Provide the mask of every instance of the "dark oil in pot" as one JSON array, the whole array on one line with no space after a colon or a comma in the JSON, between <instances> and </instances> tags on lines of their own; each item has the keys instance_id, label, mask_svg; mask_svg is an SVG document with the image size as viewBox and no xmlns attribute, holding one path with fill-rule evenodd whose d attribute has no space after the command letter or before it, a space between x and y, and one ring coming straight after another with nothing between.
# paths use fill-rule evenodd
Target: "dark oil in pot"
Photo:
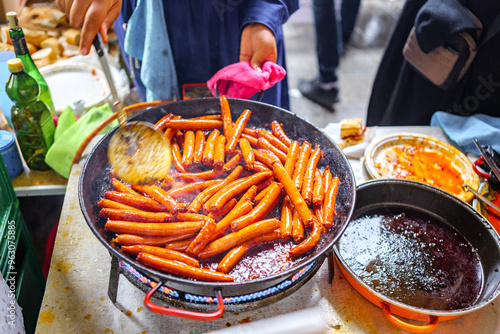
<instances>
[{"instance_id":1,"label":"dark oil in pot","mask_svg":"<svg viewBox=\"0 0 500 334\"><path fill-rule=\"evenodd\" d=\"M453 310L465 308L474 304L480 295L483 284L483 272L478 254L468 241L450 226L430 215L406 209L397 209L389 210L378 208L364 213L364 215L352 221L339 241L339 251L347 266L363 281L374 290L392 299L411 306L433 310Z\"/></svg>"}]
</instances>

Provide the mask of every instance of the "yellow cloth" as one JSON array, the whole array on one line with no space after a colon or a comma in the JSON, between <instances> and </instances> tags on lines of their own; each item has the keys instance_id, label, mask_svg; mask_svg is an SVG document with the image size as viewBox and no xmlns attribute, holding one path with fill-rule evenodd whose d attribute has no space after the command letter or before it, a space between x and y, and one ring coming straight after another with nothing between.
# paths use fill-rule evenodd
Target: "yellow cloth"
<instances>
[{"instance_id":1,"label":"yellow cloth","mask_svg":"<svg viewBox=\"0 0 500 334\"><path fill-rule=\"evenodd\" d=\"M68 178L70 173L73 159L78 149L88 135L106 119L114 113L109 104L93 108L90 110L77 121L73 123L67 122L58 125L56 129L61 125L60 134L51 147L48 152L45 161L49 166L63 177ZM118 125L118 121L114 121L104 129L100 134L105 134L113 128ZM65 125L68 128L64 129Z\"/></svg>"}]
</instances>

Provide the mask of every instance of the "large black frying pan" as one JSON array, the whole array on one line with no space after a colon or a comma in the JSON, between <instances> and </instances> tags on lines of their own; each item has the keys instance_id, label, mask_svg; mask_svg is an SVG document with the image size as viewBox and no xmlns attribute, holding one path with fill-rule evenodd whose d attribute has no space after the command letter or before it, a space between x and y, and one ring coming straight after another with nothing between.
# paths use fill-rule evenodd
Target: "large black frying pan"
<instances>
[{"instance_id":1,"label":"large black frying pan","mask_svg":"<svg viewBox=\"0 0 500 334\"><path fill-rule=\"evenodd\" d=\"M108 143L116 128L103 137L93 149L84 165L79 182L79 201L84 216L91 230L113 256L128 263L139 271L152 278L162 282L172 288L191 293L208 296L213 296L215 291L221 291L223 296L235 296L259 291L274 286L308 265L325 257L331 251L334 244L346 228L352 214L355 200L355 179L350 164L338 146L321 130L302 118L286 110L270 105L253 101L228 98L233 119L237 118L244 109L250 109L253 113L247 126L258 128L269 128L270 122L277 120L283 124L283 128L292 140L308 140L312 145L319 144L325 157L320 163L320 167L329 165L333 175L340 177L340 184L336 208L338 213L335 227L325 235L319 245L312 251L303 257L302 261L289 269L269 277L242 282L222 283L201 282L164 273L145 266L125 254L115 245L110 241L114 235L104 230L105 219L99 216L98 201L110 187L110 179L108 175L110 168L107 156ZM166 114L171 113L187 118L210 114L220 114L219 98L200 98L169 103L146 110L129 120L144 121L154 123Z\"/></svg>"}]
</instances>

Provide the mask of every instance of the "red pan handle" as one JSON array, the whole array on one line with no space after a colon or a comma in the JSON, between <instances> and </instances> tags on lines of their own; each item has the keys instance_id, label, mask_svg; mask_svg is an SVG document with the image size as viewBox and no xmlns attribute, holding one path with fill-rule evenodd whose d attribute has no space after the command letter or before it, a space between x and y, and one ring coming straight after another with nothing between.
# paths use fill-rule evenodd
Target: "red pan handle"
<instances>
[{"instance_id":1,"label":"red pan handle","mask_svg":"<svg viewBox=\"0 0 500 334\"><path fill-rule=\"evenodd\" d=\"M160 282L155 285L146 295L144 299L144 303L147 308L156 313L166 315L173 316L195 320L210 321L215 320L219 318L223 315L225 308L223 302L222 294L220 290L217 290L217 295L218 307L216 311L211 313L205 313L193 311L171 308L166 307L157 305L151 302L151 298L154 294L164 283Z\"/></svg>"},{"instance_id":2,"label":"red pan handle","mask_svg":"<svg viewBox=\"0 0 500 334\"><path fill-rule=\"evenodd\" d=\"M488 179L490 176L491 178L491 171L487 174L481 169L477 168L484 162L484 157L482 156L476 160L473 164L473 168L476 173L480 176L486 179Z\"/></svg>"},{"instance_id":3,"label":"red pan handle","mask_svg":"<svg viewBox=\"0 0 500 334\"><path fill-rule=\"evenodd\" d=\"M439 321L437 316L430 316L430 322L425 325L419 325L411 324L403 320L396 317L390 310L389 305L382 301L381 306L384 316L393 324L403 330L414 333L428 333L434 330L437 326Z\"/></svg>"}]
</instances>

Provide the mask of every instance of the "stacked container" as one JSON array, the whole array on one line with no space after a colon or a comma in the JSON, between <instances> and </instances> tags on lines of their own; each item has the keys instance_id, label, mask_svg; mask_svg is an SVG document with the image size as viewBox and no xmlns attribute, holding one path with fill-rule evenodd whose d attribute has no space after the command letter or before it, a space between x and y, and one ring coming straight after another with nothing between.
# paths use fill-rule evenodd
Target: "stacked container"
<instances>
[{"instance_id":1,"label":"stacked container","mask_svg":"<svg viewBox=\"0 0 500 334\"><path fill-rule=\"evenodd\" d=\"M11 289L15 289L15 296L19 305L22 307L24 322L26 333L34 333L43 296L45 287L45 279L39 262L27 227L19 207L19 201L16 196L4 161L0 154L0 271L3 277Z\"/></svg>"}]
</instances>

